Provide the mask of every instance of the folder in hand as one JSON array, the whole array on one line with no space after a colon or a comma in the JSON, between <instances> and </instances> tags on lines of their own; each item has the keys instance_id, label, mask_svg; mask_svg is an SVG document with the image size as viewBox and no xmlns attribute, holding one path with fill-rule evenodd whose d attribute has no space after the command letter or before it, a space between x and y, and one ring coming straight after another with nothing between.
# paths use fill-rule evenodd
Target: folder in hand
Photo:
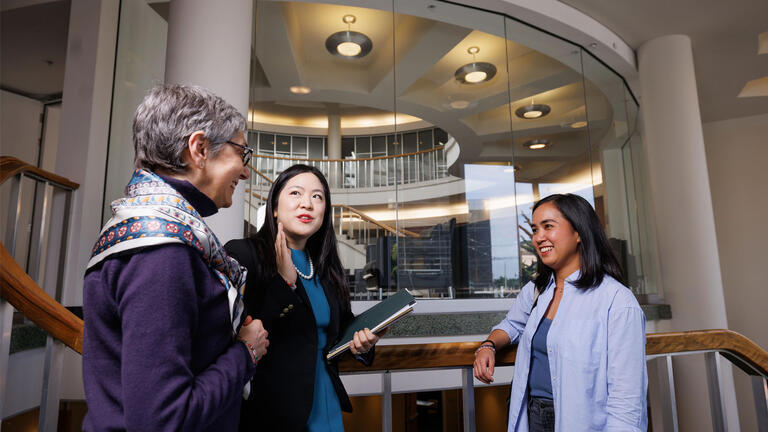
<instances>
[{"instance_id":1,"label":"folder in hand","mask_svg":"<svg viewBox=\"0 0 768 432\"><path fill-rule=\"evenodd\" d=\"M344 330L339 343L332 348L327 355L327 359L329 360L339 355L349 348L356 332L368 328L374 333L379 332L390 325L403 316L411 312L415 303L415 299L407 290L403 289L372 307L366 311L354 318Z\"/></svg>"}]
</instances>

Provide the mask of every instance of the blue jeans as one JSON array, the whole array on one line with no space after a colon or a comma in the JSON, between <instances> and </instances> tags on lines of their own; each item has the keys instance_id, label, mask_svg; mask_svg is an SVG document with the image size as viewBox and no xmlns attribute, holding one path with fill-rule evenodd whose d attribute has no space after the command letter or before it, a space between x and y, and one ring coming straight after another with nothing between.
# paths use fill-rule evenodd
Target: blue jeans
<instances>
[{"instance_id":1,"label":"blue jeans","mask_svg":"<svg viewBox=\"0 0 768 432\"><path fill-rule=\"evenodd\" d=\"M555 428L555 419L554 404L551 399L533 397L529 396L528 407L529 432L554 432Z\"/></svg>"}]
</instances>

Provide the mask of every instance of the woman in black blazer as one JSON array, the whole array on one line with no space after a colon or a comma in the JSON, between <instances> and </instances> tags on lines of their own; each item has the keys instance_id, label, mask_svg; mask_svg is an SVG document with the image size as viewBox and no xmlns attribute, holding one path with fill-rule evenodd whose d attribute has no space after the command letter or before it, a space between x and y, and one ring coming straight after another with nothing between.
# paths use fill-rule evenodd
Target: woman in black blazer
<instances>
[{"instance_id":1,"label":"woman in black blazer","mask_svg":"<svg viewBox=\"0 0 768 432\"><path fill-rule=\"evenodd\" d=\"M351 411L351 404L339 376L336 360L327 361L326 356L330 348L336 344L340 333L353 317L345 275L338 255L335 234L332 227L330 191L324 176L316 168L304 165L294 165L280 174L270 190L266 205L266 221L254 237L231 241L225 245L226 251L248 269L244 300L249 314L262 322L269 334L270 346L268 354L261 359L252 382L250 397L242 407L240 429L246 431L343 431L341 411ZM379 338L366 329L355 334L350 350L364 364L369 365L373 358L372 348Z\"/></svg>"}]
</instances>

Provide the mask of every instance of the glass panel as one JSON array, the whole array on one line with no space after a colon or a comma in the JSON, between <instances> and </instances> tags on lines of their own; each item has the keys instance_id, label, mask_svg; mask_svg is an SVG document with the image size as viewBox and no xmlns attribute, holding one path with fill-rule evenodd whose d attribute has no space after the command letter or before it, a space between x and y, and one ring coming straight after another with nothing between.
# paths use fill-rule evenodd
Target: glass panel
<instances>
[{"instance_id":1,"label":"glass panel","mask_svg":"<svg viewBox=\"0 0 768 432\"><path fill-rule=\"evenodd\" d=\"M594 205L627 270L628 279L637 293L654 292L656 270L653 239L646 211L646 189L642 174L642 144L635 124L637 109L621 79L574 45L500 15L450 3L416 0L355 4L257 0L251 83L251 128L260 132L255 166L271 178L294 162L268 156L345 158L344 162L312 161L326 175L331 186L339 248L355 299L380 298L399 288L408 288L422 298L513 297L535 272L536 255L531 244L529 226L533 202L552 193L578 193ZM331 34L346 29L361 32L372 40L372 51L357 57L344 57L324 46ZM333 130L338 115L343 136L328 138L329 124ZM255 175L251 190L266 192L265 182ZM295 94L289 88L298 84L310 88L309 93ZM342 23L343 15L355 15L352 25Z\"/></svg>"},{"instance_id":2,"label":"glass panel","mask_svg":"<svg viewBox=\"0 0 768 432\"><path fill-rule=\"evenodd\" d=\"M292 147L291 151L292 157L296 158L301 159L307 158L307 137L298 137L294 136L292 139Z\"/></svg>"},{"instance_id":3,"label":"glass panel","mask_svg":"<svg viewBox=\"0 0 768 432\"><path fill-rule=\"evenodd\" d=\"M535 271L536 255L531 242L530 221L533 204L540 199L555 193L572 193L580 195L594 205L594 199L588 135L586 129L586 107L581 69L580 49L571 44L547 35L511 19L506 19L508 68L510 72L509 85L513 138L512 143L516 158L510 163L516 174L516 193L520 272L519 287L528 282Z\"/></svg>"},{"instance_id":4,"label":"glass panel","mask_svg":"<svg viewBox=\"0 0 768 432\"><path fill-rule=\"evenodd\" d=\"M309 159L322 159L324 156L323 142L323 138L315 137L309 137Z\"/></svg>"}]
</instances>

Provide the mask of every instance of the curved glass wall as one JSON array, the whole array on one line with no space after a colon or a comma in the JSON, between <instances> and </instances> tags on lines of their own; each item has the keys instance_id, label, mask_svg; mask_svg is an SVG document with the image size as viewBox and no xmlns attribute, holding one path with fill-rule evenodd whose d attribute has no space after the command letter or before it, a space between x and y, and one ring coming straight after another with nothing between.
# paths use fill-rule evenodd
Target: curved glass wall
<instances>
[{"instance_id":1,"label":"curved glass wall","mask_svg":"<svg viewBox=\"0 0 768 432\"><path fill-rule=\"evenodd\" d=\"M636 125L638 106L622 79L582 48L506 16L441 1L412 0L311 2L256 0L254 11L249 114L249 143L256 149L244 217L251 232L258 226L258 214L271 180L292 163L308 163L320 167L332 185L334 224L355 299L378 299L404 287L422 298L514 297L534 273L536 259L529 224L533 202L553 193L573 193L584 197L594 206L624 268L628 282L637 294L657 294L653 236L649 226L641 140ZM157 5L133 2L122 7L115 86L115 122L110 141L110 165L120 166L121 141L130 142L128 119L139 98L165 70L159 40L166 37L165 10ZM123 185L125 174L110 169L108 184Z\"/></svg>"}]
</instances>

